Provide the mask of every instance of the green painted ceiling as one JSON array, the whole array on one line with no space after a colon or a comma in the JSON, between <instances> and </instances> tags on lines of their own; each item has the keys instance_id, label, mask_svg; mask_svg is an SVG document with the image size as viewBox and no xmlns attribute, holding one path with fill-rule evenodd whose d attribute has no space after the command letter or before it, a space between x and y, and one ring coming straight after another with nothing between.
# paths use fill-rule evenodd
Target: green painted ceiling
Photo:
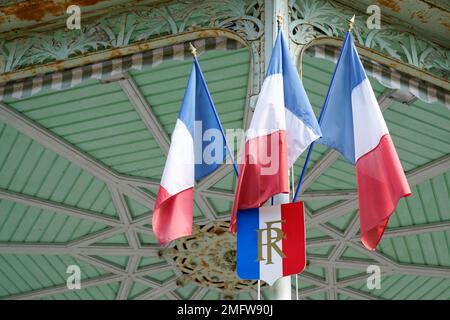
<instances>
[{"instance_id":1,"label":"green painted ceiling","mask_svg":"<svg viewBox=\"0 0 450 320\"><path fill-rule=\"evenodd\" d=\"M224 297L218 292L189 284L182 287L173 286L178 273L152 249L157 246L149 226L152 208L126 196L124 201L134 221L144 221L132 231L136 236L141 251L116 251L117 248L131 248L130 232L87 217L75 216L10 199L0 200L0 298L20 297L42 299L113 299L120 298L185 299L195 298L218 299ZM413 196L400 201L397 211L389 223L388 230L376 253L371 254L359 246L357 213L353 207L307 227L307 254L310 264L300 278L300 295L307 299L361 299L370 298L393 299L450 299L450 172L431 172L412 188ZM19 101L6 101L9 106L120 174L160 180L166 157L117 83L104 84L91 80L69 90L47 92ZM120 222L121 218L107 184L9 125L0 121L0 191L23 195L81 210ZM416 101L409 106L392 101L384 115L405 170L409 174L425 169L434 161L450 157L450 111L443 106ZM206 53L200 57L200 62L224 128L242 128L251 56L246 48L238 51ZM129 74L139 87L169 137L173 129L192 62L168 61L155 68ZM354 168L340 157L304 191L310 221L316 219L351 200L356 188ZM333 63L306 56L303 62L303 81L315 112L319 114L334 67ZM201 194L218 218L226 219L229 215L235 179L230 167L228 173ZM367 290L365 268L369 264L381 264L383 274L381 290ZM82 270L82 290L65 290L67 265L78 264ZM312 171L327 152L326 148L316 145L308 168ZM194 209L197 222L206 217L204 204ZM381 96L385 89L374 80L372 84L377 96ZM69 251L82 245L93 245L93 251ZM237 299L255 299L255 292L238 294ZM294 167L297 179L304 161L304 155ZM34 248L15 252L7 247L22 248L29 244ZM395 234L405 228L412 229L407 235ZM148 186L149 195L154 195L155 187ZM139 275L129 279L129 272ZM316 193L322 193L319 198L312 197ZM423 226L433 227L428 232Z\"/></svg>"}]
</instances>

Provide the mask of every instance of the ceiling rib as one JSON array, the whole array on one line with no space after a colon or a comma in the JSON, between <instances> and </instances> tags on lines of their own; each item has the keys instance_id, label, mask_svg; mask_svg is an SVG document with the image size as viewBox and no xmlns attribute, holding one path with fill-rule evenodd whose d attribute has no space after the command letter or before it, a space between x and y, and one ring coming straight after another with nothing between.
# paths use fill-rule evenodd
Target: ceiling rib
<instances>
[{"instance_id":1,"label":"ceiling rib","mask_svg":"<svg viewBox=\"0 0 450 320\"><path fill-rule=\"evenodd\" d=\"M333 263L333 266L337 268L341 268L361 270L366 270L368 266L373 265L379 265L383 271L390 272L397 274L405 274L429 277L437 277L450 278L450 268L446 268L431 266L427 265L427 266L414 265L408 264L409 265L395 263L392 267L385 264L379 261L366 261L350 259L346 258L345 260L338 260ZM311 257L307 259L310 261L311 265L323 267L327 267L329 264L328 258ZM365 250L366 255L370 256L370 253Z\"/></svg>"},{"instance_id":2,"label":"ceiling rib","mask_svg":"<svg viewBox=\"0 0 450 320\"><path fill-rule=\"evenodd\" d=\"M446 155L439 159L430 162L418 168L406 173L406 176L411 187L412 187L420 183L450 170L450 155ZM358 198L347 200L319 211L313 215L309 224L310 226L314 226L324 222L332 218L338 217L358 208Z\"/></svg>"},{"instance_id":3,"label":"ceiling rib","mask_svg":"<svg viewBox=\"0 0 450 320\"><path fill-rule=\"evenodd\" d=\"M8 299L15 300L23 300L38 299L46 296L59 294L63 294L68 292L72 292L73 290L68 289L67 285L65 284L59 286L37 290L30 292L13 296L8 297ZM83 289L117 282L122 280L124 276L112 275L102 276L94 279L84 280L82 283L82 287Z\"/></svg>"},{"instance_id":4,"label":"ceiling rib","mask_svg":"<svg viewBox=\"0 0 450 320\"><path fill-rule=\"evenodd\" d=\"M379 300L381 299L372 295L361 292L361 291L349 288L342 288L342 287L336 290L338 291L336 292L344 294L353 298L365 300Z\"/></svg>"},{"instance_id":5,"label":"ceiling rib","mask_svg":"<svg viewBox=\"0 0 450 320\"><path fill-rule=\"evenodd\" d=\"M126 246L114 245L102 245L79 247L73 247L64 245L50 244L36 244L4 243L0 243L0 254L33 254L56 255L71 255L71 256L79 254L86 255L107 255L128 256L133 255L144 256L155 255L159 253L159 247L149 247L149 246L137 249L131 248Z\"/></svg>"},{"instance_id":6,"label":"ceiling rib","mask_svg":"<svg viewBox=\"0 0 450 320\"><path fill-rule=\"evenodd\" d=\"M141 295L135 298L137 300L150 300L158 298L167 293L177 288L176 279L172 279L167 282L159 288L152 290Z\"/></svg>"},{"instance_id":7,"label":"ceiling rib","mask_svg":"<svg viewBox=\"0 0 450 320\"><path fill-rule=\"evenodd\" d=\"M166 264L160 263L162 264L158 264L145 267L141 268L133 273L137 276L143 276L150 273L155 272L160 272L173 270L173 266L170 264Z\"/></svg>"},{"instance_id":8,"label":"ceiling rib","mask_svg":"<svg viewBox=\"0 0 450 320\"><path fill-rule=\"evenodd\" d=\"M67 246L74 247L85 247L91 245L95 243L114 236L120 234L124 232L124 228L109 228L107 229L92 233L66 243Z\"/></svg>"},{"instance_id":9,"label":"ceiling rib","mask_svg":"<svg viewBox=\"0 0 450 320\"><path fill-rule=\"evenodd\" d=\"M114 186L108 185L109 190L112 198L113 203L117 211L121 221L126 231L125 231L129 243L132 248L140 248L139 241L136 236L136 234L132 228L130 228L132 221L132 217L130 213L127 205L123 196Z\"/></svg>"},{"instance_id":10,"label":"ceiling rib","mask_svg":"<svg viewBox=\"0 0 450 320\"><path fill-rule=\"evenodd\" d=\"M217 216L214 211L215 211L213 207L211 205L200 193L196 193L195 195L194 193L194 200L197 205L201 210L204 216L211 221L213 221L217 220Z\"/></svg>"},{"instance_id":11,"label":"ceiling rib","mask_svg":"<svg viewBox=\"0 0 450 320\"><path fill-rule=\"evenodd\" d=\"M190 296L190 300L198 300L202 299L203 296L206 295L209 290L207 289L209 288L202 287L198 287L191 297Z\"/></svg>"},{"instance_id":12,"label":"ceiling rib","mask_svg":"<svg viewBox=\"0 0 450 320\"><path fill-rule=\"evenodd\" d=\"M396 228L388 229L384 232L383 238L389 238L403 236L417 235L423 233L431 232L450 231L450 222L435 222L437 223L422 224L404 227L400 227ZM351 240L359 240L356 237Z\"/></svg>"},{"instance_id":13,"label":"ceiling rib","mask_svg":"<svg viewBox=\"0 0 450 320\"><path fill-rule=\"evenodd\" d=\"M135 256L131 256L128 261L126 269L127 275L127 277L121 281L121 283L119 289L117 293L116 300L126 300L128 297L133 284L134 280L133 276L138 266L139 261L141 257Z\"/></svg>"},{"instance_id":14,"label":"ceiling rib","mask_svg":"<svg viewBox=\"0 0 450 320\"><path fill-rule=\"evenodd\" d=\"M154 205L154 197L140 189L129 185L122 181L119 174L117 174L107 167L102 163L86 154L60 137L51 132L12 108L8 106L4 103L0 103L0 120L6 123L27 136L31 138L43 146L53 151L104 182L117 185L120 190L140 203L145 206Z\"/></svg>"},{"instance_id":15,"label":"ceiling rib","mask_svg":"<svg viewBox=\"0 0 450 320\"><path fill-rule=\"evenodd\" d=\"M328 299L331 300L336 300L337 296L337 294L334 286L336 281L335 282L336 277L335 272L335 268L330 264L326 269L326 277L328 289Z\"/></svg>"},{"instance_id":16,"label":"ceiling rib","mask_svg":"<svg viewBox=\"0 0 450 320\"><path fill-rule=\"evenodd\" d=\"M329 289L325 286L319 286L321 287L316 287L303 289L299 290L298 296L300 297L298 298L308 298L312 295L314 295L320 293L325 292ZM295 298L296 294L295 289L293 289L292 292L292 296L294 296Z\"/></svg>"},{"instance_id":17,"label":"ceiling rib","mask_svg":"<svg viewBox=\"0 0 450 320\"><path fill-rule=\"evenodd\" d=\"M335 190L331 191L314 191L306 192L301 195L301 199L302 201L313 200L321 200L325 201L340 200L347 200L355 198L357 195L357 191L355 190L339 190L333 191Z\"/></svg>"},{"instance_id":18,"label":"ceiling rib","mask_svg":"<svg viewBox=\"0 0 450 320\"><path fill-rule=\"evenodd\" d=\"M117 275L126 276L126 271L118 267L106 262L92 256L80 255L75 255L74 258L78 260L83 261L89 264L107 271Z\"/></svg>"},{"instance_id":19,"label":"ceiling rib","mask_svg":"<svg viewBox=\"0 0 450 320\"><path fill-rule=\"evenodd\" d=\"M338 288L342 288L356 284L363 282L367 282L368 276L368 274L364 271L363 270L363 274L358 276L351 277L346 279L340 280L336 282L336 287ZM391 271L380 270L381 272L381 276L383 277L388 276L394 274L394 272L390 270Z\"/></svg>"},{"instance_id":20,"label":"ceiling rib","mask_svg":"<svg viewBox=\"0 0 450 320\"><path fill-rule=\"evenodd\" d=\"M150 133L153 137L165 155L167 155L170 147L170 140L167 134L144 96L141 92L138 86L131 75L128 73L124 80L119 80L119 84L122 89L125 93L138 114Z\"/></svg>"},{"instance_id":21,"label":"ceiling rib","mask_svg":"<svg viewBox=\"0 0 450 320\"><path fill-rule=\"evenodd\" d=\"M122 226L121 225L120 221L114 218L95 212L89 210L81 209L67 205L46 200L23 194L18 193L0 188L0 199L12 201L34 207L54 212L59 212L64 214L70 216L82 219L98 222L109 226L116 227Z\"/></svg>"}]
</instances>

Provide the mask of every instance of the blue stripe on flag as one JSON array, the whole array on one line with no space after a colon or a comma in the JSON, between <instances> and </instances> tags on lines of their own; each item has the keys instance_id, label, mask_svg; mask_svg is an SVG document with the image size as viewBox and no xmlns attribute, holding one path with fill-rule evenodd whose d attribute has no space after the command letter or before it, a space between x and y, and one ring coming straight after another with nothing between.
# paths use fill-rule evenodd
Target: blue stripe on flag
<instances>
[{"instance_id":1,"label":"blue stripe on flag","mask_svg":"<svg viewBox=\"0 0 450 320\"><path fill-rule=\"evenodd\" d=\"M281 31L279 31L273 48L271 57L269 65L267 70L266 77L276 74L281 74L283 71L282 49L281 42L282 40Z\"/></svg>"},{"instance_id":2,"label":"blue stripe on flag","mask_svg":"<svg viewBox=\"0 0 450 320\"><path fill-rule=\"evenodd\" d=\"M288 47L280 30L278 35L281 39L281 43L282 49L281 48L283 63L282 61L283 69L283 80L285 107L289 110L317 135L321 136L321 131L311 105L301 81L300 80L297 70L291 60Z\"/></svg>"},{"instance_id":3,"label":"blue stripe on flag","mask_svg":"<svg viewBox=\"0 0 450 320\"><path fill-rule=\"evenodd\" d=\"M260 279L260 268L258 260L257 262L258 252L258 234L257 230L259 229L259 207L250 209L238 211L237 216L237 273L240 278L245 279Z\"/></svg>"},{"instance_id":4,"label":"blue stripe on flag","mask_svg":"<svg viewBox=\"0 0 450 320\"><path fill-rule=\"evenodd\" d=\"M337 150L351 163L355 164L355 157L354 134L351 97L353 89L363 81L366 77L364 70L353 42L352 36L348 33L343 46L341 56L339 63L336 67L334 78L330 86L326 105L322 108L326 108L321 122L322 138L317 141Z\"/></svg>"},{"instance_id":5,"label":"blue stripe on flag","mask_svg":"<svg viewBox=\"0 0 450 320\"><path fill-rule=\"evenodd\" d=\"M321 132L307 95L294 65L291 60L288 47L285 41L281 28L278 33L267 72L266 77L272 75L281 73L283 76L285 107L295 115L307 126L315 133L320 136Z\"/></svg>"},{"instance_id":6,"label":"blue stripe on flag","mask_svg":"<svg viewBox=\"0 0 450 320\"><path fill-rule=\"evenodd\" d=\"M220 133L222 129L215 114L215 108L208 98L209 93L207 86L202 77L200 66L194 62L188 82L180 111L179 118L185 125L193 138L194 143L195 161L195 179L199 180L216 170L221 164L225 162L226 154L226 143L224 138ZM210 145L212 159L204 159L203 154L205 150ZM201 131L195 129L195 121L201 124ZM205 132L213 133L210 137L205 137ZM204 138L211 140L209 141L203 141ZM214 141L219 138L221 141ZM221 148L212 148L212 146Z\"/></svg>"},{"instance_id":7,"label":"blue stripe on flag","mask_svg":"<svg viewBox=\"0 0 450 320\"><path fill-rule=\"evenodd\" d=\"M194 132L195 128L194 125L195 117L196 95L196 83L197 79L196 78L195 65L193 65L188 81L180 110L178 117L185 125L192 137L194 142Z\"/></svg>"}]
</instances>

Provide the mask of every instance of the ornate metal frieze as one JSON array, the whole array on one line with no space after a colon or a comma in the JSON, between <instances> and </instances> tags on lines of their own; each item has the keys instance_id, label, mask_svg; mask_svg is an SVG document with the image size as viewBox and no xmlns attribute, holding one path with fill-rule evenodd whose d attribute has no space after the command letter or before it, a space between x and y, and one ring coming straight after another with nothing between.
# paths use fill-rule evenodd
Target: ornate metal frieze
<instances>
[{"instance_id":1,"label":"ornate metal frieze","mask_svg":"<svg viewBox=\"0 0 450 320\"><path fill-rule=\"evenodd\" d=\"M83 24L81 30L68 30L64 28L54 31L33 34L6 41L0 41L0 73L16 71L26 67L76 57L91 52L104 49L118 48L164 36L195 30L218 28L234 31L250 43L258 41L264 33L263 12L263 0L208 0L204 1L192 0L183 0L160 6L133 5L131 9L125 8L108 15L99 20Z\"/></svg>"},{"instance_id":2,"label":"ornate metal frieze","mask_svg":"<svg viewBox=\"0 0 450 320\"><path fill-rule=\"evenodd\" d=\"M450 52L443 48L423 39L418 38L410 32L392 24L382 24L380 29L369 29L366 25L367 15L357 15L353 34L357 42L363 46L370 48L404 62L426 70L441 77L450 78ZM331 1L323 0L290 0L291 21L289 27L291 41L303 47L316 38L326 36L343 38L347 30L347 20L355 13L347 9L337 5Z\"/></svg>"},{"instance_id":3,"label":"ornate metal frieze","mask_svg":"<svg viewBox=\"0 0 450 320\"><path fill-rule=\"evenodd\" d=\"M208 223L202 227L195 225L192 236L176 239L174 247L162 250L161 254L165 257L173 260L175 265L181 272L182 276L177 279L177 283L181 286L188 283L216 289L222 292L225 298L233 298L235 293L239 291L254 291L257 281L253 280L245 280L239 279L236 275L236 237L229 232L229 223L217 221Z\"/></svg>"}]
</instances>

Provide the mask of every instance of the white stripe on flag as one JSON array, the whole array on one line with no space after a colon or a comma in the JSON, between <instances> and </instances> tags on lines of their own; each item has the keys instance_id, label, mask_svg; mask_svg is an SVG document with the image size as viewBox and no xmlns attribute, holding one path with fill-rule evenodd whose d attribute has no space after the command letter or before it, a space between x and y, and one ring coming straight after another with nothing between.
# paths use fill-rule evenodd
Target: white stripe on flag
<instances>
[{"instance_id":1,"label":"white stripe on flag","mask_svg":"<svg viewBox=\"0 0 450 320\"><path fill-rule=\"evenodd\" d=\"M251 122L246 138L246 141L261 136L265 136L278 131L286 129L285 108L284 104L283 81L282 74L275 74L267 77L264 81Z\"/></svg>"},{"instance_id":2,"label":"white stripe on flag","mask_svg":"<svg viewBox=\"0 0 450 320\"><path fill-rule=\"evenodd\" d=\"M283 272L282 268L282 257L272 248L272 264L267 264L267 245L262 248L262 250L264 261L260 261L260 278L265 281L271 286L278 278L282 277ZM266 229L267 227L266 222L276 221L281 220L281 206L270 207L263 207L259 208L259 229ZM267 232L262 232L262 243L267 244ZM282 228L281 223L282 222L271 224L271 228ZM276 243L278 247L282 250L282 240ZM275 238L277 233L272 229L272 237Z\"/></svg>"},{"instance_id":3,"label":"white stripe on flag","mask_svg":"<svg viewBox=\"0 0 450 320\"><path fill-rule=\"evenodd\" d=\"M369 81L366 77L364 80L353 89L351 99L354 131L355 157L356 161L362 156L374 149L379 143L382 136L388 133L388 130L383 117L379 106Z\"/></svg>"},{"instance_id":4,"label":"white stripe on flag","mask_svg":"<svg viewBox=\"0 0 450 320\"><path fill-rule=\"evenodd\" d=\"M288 166L289 168L293 165L295 161L307 148L311 143L320 137L309 127L288 109L285 107L286 127L286 137L288 149Z\"/></svg>"},{"instance_id":5,"label":"white stripe on flag","mask_svg":"<svg viewBox=\"0 0 450 320\"><path fill-rule=\"evenodd\" d=\"M183 122L179 119L177 119L176 125L172 135L172 139L164 170L161 181L161 185L170 195L174 195L182 191L194 186L194 148L192 136Z\"/></svg>"}]
</instances>

